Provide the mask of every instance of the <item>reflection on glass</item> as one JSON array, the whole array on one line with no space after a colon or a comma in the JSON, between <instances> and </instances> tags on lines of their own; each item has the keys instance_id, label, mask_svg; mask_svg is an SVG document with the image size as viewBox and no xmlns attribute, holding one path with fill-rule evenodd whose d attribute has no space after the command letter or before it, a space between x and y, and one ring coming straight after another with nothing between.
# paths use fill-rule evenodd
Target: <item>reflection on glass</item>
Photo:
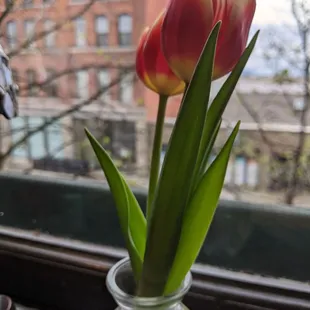
<instances>
[{"instance_id":1,"label":"reflection on glass","mask_svg":"<svg viewBox=\"0 0 310 310\"><path fill-rule=\"evenodd\" d=\"M0 86L6 87L18 81L19 115L9 121L1 118L0 165L2 174L7 175L13 171L22 179L6 181L6 190L0 188L3 206L0 211L0 225L47 231L54 235L105 245L123 247L112 198L107 190L102 189L107 182L85 136L84 127L88 128L102 144L131 185L137 189L137 198L143 202L148 182L151 149L158 106L154 93L146 90L137 79L134 67L138 40L145 26L149 26L167 1L144 0L145 7L140 7L129 1L99 1L89 6L89 1L42 1L27 1L26 7L16 2L3 20L3 49L10 56L9 63L1 58ZM292 278L303 281L310 281L309 229L310 225L310 157L309 68L310 34L309 21L310 1L296 1L295 16L292 10L292 1L258 1L250 38L257 29L261 29L259 42L224 112L221 127L208 161L210 166L237 121L241 119L241 127L227 168L221 202L206 242L201 251L199 262L206 264L267 275ZM160 160L162 164L180 105L180 96L169 98L163 133ZM6 93L2 106L9 116L14 115L14 99ZM209 107L227 77L213 81ZM25 172L28 178L37 177L35 185L22 178ZM183 140L185 150L189 143ZM71 180L68 185L63 179Z\"/></svg>"}]
</instances>

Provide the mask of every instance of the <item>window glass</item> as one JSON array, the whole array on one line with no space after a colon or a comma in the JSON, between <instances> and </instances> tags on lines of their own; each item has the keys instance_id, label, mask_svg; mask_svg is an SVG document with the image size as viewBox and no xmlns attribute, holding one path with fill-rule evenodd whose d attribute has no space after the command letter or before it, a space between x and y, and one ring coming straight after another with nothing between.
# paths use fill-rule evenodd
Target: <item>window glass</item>
<instances>
[{"instance_id":1,"label":"window glass","mask_svg":"<svg viewBox=\"0 0 310 310\"><path fill-rule=\"evenodd\" d=\"M26 39L30 42L31 42L27 48L31 48L35 47L36 43L34 39L33 39L35 35L35 20L31 19L28 19L24 21L24 28Z\"/></svg>"},{"instance_id":2,"label":"window glass","mask_svg":"<svg viewBox=\"0 0 310 310\"><path fill-rule=\"evenodd\" d=\"M27 69L26 72L26 87L27 95L30 96L34 96L36 93L37 95L37 89L35 85L37 81L37 79L35 70L31 69Z\"/></svg>"},{"instance_id":3,"label":"window glass","mask_svg":"<svg viewBox=\"0 0 310 310\"><path fill-rule=\"evenodd\" d=\"M99 87L102 88L108 88L111 82L110 74L109 69L103 68L101 69L100 69L98 73L98 77ZM110 93L108 89L101 95L102 99L110 100Z\"/></svg>"},{"instance_id":4,"label":"window glass","mask_svg":"<svg viewBox=\"0 0 310 310\"><path fill-rule=\"evenodd\" d=\"M33 135L29 138L29 146L30 156L32 159L36 159L44 157L46 155L45 138L45 133L44 131L40 131ZM29 130L33 130L37 128L42 125L45 121L46 120L42 117L28 117L28 122Z\"/></svg>"},{"instance_id":5,"label":"window glass","mask_svg":"<svg viewBox=\"0 0 310 310\"><path fill-rule=\"evenodd\" d=\"M47 151L49 156L57 158L61 158L60 159L65 157L65 151L67 146L64 139L64 135L62 126L61 122L55 122L54 124L47 127L46 132L46 137Z\"/></svg>"},{"instance_id":6,"label":"window glass","mask_svg":"<svg viewBox=\"0 0 310 310\"><path fill-rule=\"evenodd\" d=\"M131 74L122 73L121 75L121 79L119 87L119 96L121 103L127 104L131 104L132 103L133 95L133 84L134 86L133 79L133 75Z\"/></svg>"},{"instance_id":7,"label":"window glass","mask_svg":"<svg viewBox=\"0 0 310 310\"><path fill-rule=\"evenodd\" d=\"M15 143L17 146L17 143L24 135L28 130L28 126L26 117L18 117L13 119L10 123L11 127L11 135L12 143ZM29 154L28 153L28 147L27 143L23 143L15 148L12 154L14 157L27 158Z\"/></svg>"},{"instance_id":8,"label":"window glass","mask_svg":"<svg viewBox=\"0 0 310 310\"><path fill-rule=\"evenodd\" d=\"M16 47L17 41L17 29L16 22L14 21L8 21L6 25L7 39L9 47L12 48Z\"/></svg>"},{"instance_id":9,"label":"window glass","mask_svg":"<svg viewBox=\"0 0 310 310\"><path fill-rule=\"evenodd\" d=\"M95 25L97 41L97 46L106 46L108 45L109 31L109 23L108 19L104 16L97 16L95 20Z\"/></svg>"},{"instance_id":10,"label":"window glass","mask_svg":"<svg viewBox=\"0 0 310 310\"><path fill-rule=\"evenodd\" d=\"M151 26L159 13L155 0L141 1L142 7L134 1L104 0L100 1L70 0L36 1L7 1L3 9L13 6L7 13L0 11L1 30L0 43L9 60L2 54L1 67L11 85L5 89L0 87L0 109L16 95L18 100L18 116L9 121L0 115L0 185L0 194L5 216L0 216L0 225L14 227L115 248L124 247L114 203L106 178L85 134L85 128L89 129L105 149L145 209L159 98L158 94L146 87L156 81L161 85L172 82L163 75L171 72L160 59L151 59L144 76L136 74L136 54L140 36L146 26ZM208 108L219 99L218 94L238 60L230 57L241 55L245 42L249 42L259 28L260 32L256 46L225 109L218 135L212 148L207 150L206 169L211 168L239 119L241 123L227 166L220 202L198 260L202 264L260 275L310 282L310 115L309 111L310 1L273 1L259 0L249 36L235 35L240 31L245 32L249 7L242 7L255 1L223 1L238 4L238 12L223 8L218 14L236 12L234 23L223 24L215 59L214 77ZM162 129L162 146L158 153L161 168L170 145L170 139L182 102L182 94L169 97ZM192 36L176 31L174 41L181 37L183 41L173 53L170 64L184 65L185 71L193 67L185 55L198 55L196 50L191 54L189 42L199 37L202 28L188 22L187 30L198 29ZM189 148L190 140L183 138L180 156ZM196 128L196 119L187 119L192 129ZM199 14L188 13L186 17L190 21ZM151 66L160 70L153 73ZM0 85L6 85L3 78Z\"/></svg>"},{"instance_id":11,"label":"window glass","mask_svg":"<svg viewBox=\"0 0 310 310\"><path fill-rule=\"evenodd\" d=\"M86 71L78 71L76 75L76 86L77 94L79 98L87 98L89 93L89 76L88 71L84 70Z\"/></svg>"},{"instance_id":12,"label":"window glass","mask_svg":"<svg viewBox=\"0 0 310 310\"><path fill-rule=\"evenodd\" d=\"M55 44L55 37L56 33L55 31L51 31L55 25L55 23L51 20L45 20L44 25L45 31L50 32L50 33L45 36L45 46L48 47L53 47Z\"/></svg>"},{"instance_id":13,"label":"window glass","mask_svg":"<svg viewBox=\"0 0 310 310\"><path fill-rule=\"evenodd\" d=\"M77 47L82 47L87 45L87 41L86 26L86 22L84 18L80 17L75 20L75 42Z\"/></svg>"},{"instance_id":14,"label":"window glass","mask_svg":"<svg viewBox=\"0 0 310 310\"><path fill-rule=\"evenodd\" d=\"M132 18L130 15L124 14L122 15L120 15L118 19L118 33L119 45L123 46L127 46L131 45L132 35Z\"/></svg>"}]
</instances>

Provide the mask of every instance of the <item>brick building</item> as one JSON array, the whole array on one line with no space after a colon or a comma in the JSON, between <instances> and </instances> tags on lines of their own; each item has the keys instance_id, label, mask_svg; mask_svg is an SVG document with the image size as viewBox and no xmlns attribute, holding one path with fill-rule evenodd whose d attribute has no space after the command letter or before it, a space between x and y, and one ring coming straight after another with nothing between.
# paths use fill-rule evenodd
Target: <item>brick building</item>
<instances>
[{"instance_id":1,"label":"brick building","mask_svg":"<svg viewBox=\"0 0 310 310\"><path fill-rule=\"evenodd\" d=\"M49 118L94 96L103 87L119 79L121 81L101 95L91 104L63 118L58 122L28 139L26 143L14 149L8 165L32 165L34 160L49 156L53 149L60 149L53 156L64 158L76 158L89 159L91 151L83 142L85 138L82 130L85 125L100 135L105 130L104 139L113 156L123 159L129 154L134 167L141 169L146 167L145 134L145 110L141 105L148 100L148 91L137 81L133 72L128 74L133 68L135 59L135 49L142 30L149 20L156 18L152 14L160 10L152 1L138 0L109 0L105 1L79 0L25 0L17 2L14 8L2 20L0 25L1 43L10 57L12 70L21 89L19 101L20 105L19 117L15 119L9 124L2 123L2 132L11 132L10 136L3 137L1 143L4 150L17 141L25 131L36 127ZM60 75L42 88L28 86L45 81L56 75ZM50 30L57 26L57 30L47 35L41 33ZM73 134L76 141L70 144ZM6 8L2 3L2 15ZM70 133L68 128L74 129Z\"/></svg>"}]
</instances>

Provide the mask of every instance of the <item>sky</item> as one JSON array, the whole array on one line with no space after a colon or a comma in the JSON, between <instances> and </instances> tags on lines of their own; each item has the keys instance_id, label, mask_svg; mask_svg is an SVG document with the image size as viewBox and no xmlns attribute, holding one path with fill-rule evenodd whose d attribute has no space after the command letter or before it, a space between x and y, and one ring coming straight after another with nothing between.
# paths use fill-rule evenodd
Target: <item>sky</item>
<instances>
[{"instance_id":1,"label":"sky","mask_svg":"<svg viewBox=\"0 0 310 310\"><path fill-rule=\"evenodd\" d=\"M291 23L292 19L290 13L290 0L257 0L257 8L254 20L254 24L276 24Z\"/></svg>"},{"instance_id":2,"label":"sky","mask_svg":"<svg viewBox=\"0 0 310 310\"><path fill-rule=\"evenodd\" d=\"M274 68L267 65L264 56L266 38L270 38L267 35L269 28L264 26L274 25L276 26L285 24L288 25L293 24L295 29L295 22L291 14L290 0L257 0L257 7L253 23L256 26L251 30L256 31L257 29L261 29L259 39L253 54L250 59L246 67L245 72L259 76L260 75L264 76L274 74ZM253 31L249 38L250 40L254 33ZM284 67L287 67L286 63Z\"/></svg>"}]
</instances>

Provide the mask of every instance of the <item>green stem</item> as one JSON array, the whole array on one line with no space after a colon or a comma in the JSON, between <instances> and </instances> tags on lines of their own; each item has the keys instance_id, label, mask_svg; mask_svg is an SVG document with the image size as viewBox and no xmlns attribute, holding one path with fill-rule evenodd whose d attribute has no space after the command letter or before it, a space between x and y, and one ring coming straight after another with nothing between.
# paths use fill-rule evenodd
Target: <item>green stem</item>
<instances>
[{"instance_id":1,"label":"green stem","mask_svg":"<svg viewBox=\"0 0 310 310\"><path fill-rule=\"evenodd\" d=\"M149 184L146 215L147 217L147 222L148 222L152 211L151 206L153 201L158 180L160 164L160 159L162 143L162 136L164 124L165 115L168 96L160 95L159 100L159 105L157 115L155 133L153 144L150 173Z\"/></svg>"}]
</instances>

